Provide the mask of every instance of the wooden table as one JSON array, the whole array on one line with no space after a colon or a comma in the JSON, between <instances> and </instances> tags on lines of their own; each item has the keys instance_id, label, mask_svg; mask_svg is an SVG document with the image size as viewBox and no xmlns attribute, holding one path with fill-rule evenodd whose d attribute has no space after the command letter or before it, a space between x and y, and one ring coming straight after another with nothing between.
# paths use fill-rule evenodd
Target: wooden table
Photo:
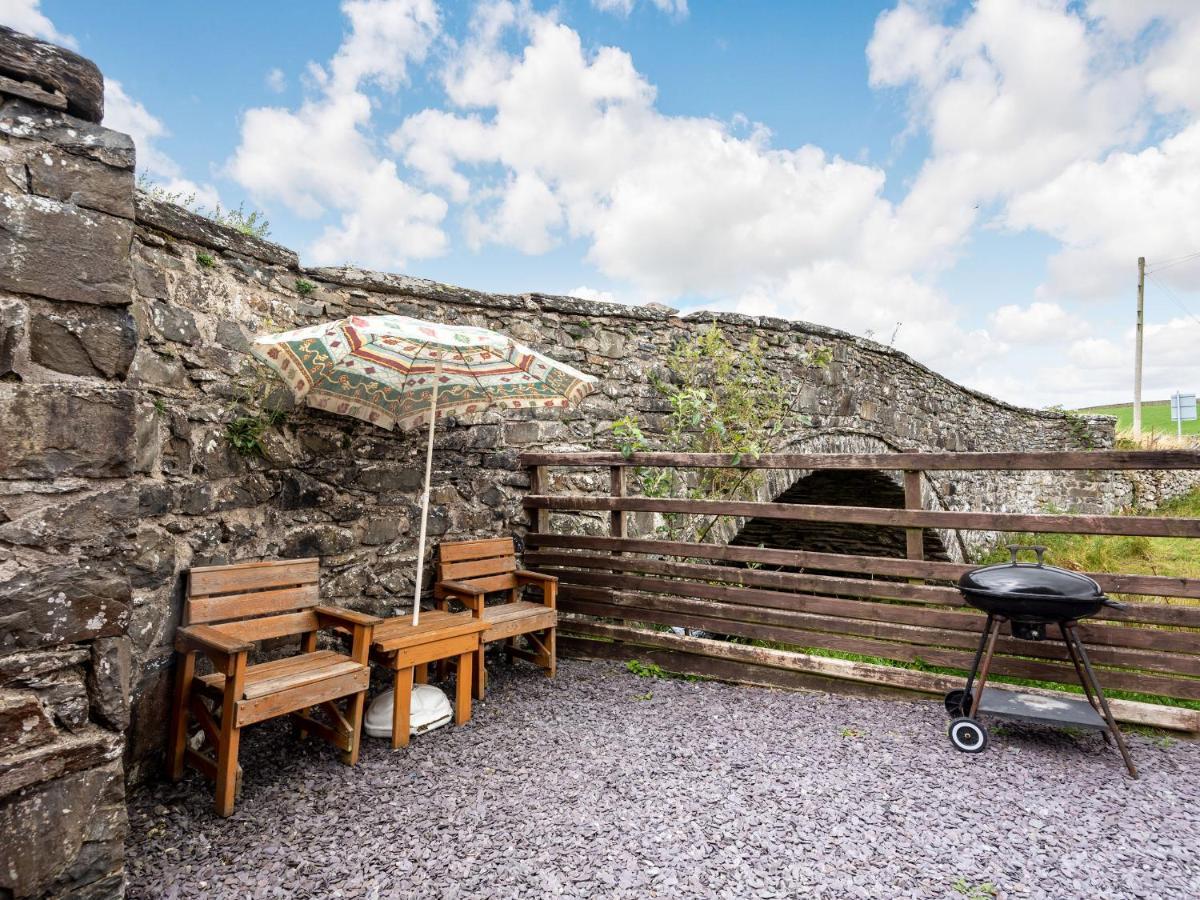
<instances>
[{"instance_id":1,"label":"wooden table","mask_svg":"<svg viewBox=\"0 0 1200 900\"><path fill-rule=\"evenodd\" d=\"M392 748L397 749L407 746L410 736L410 719L413 682L426 683L428 663L457 657L455 709L455 723L461 725L469 720L471 712L472 657L480 647L481 634L489 625L484 621L474 618L470 612L451 613L437 610L421 611L419 623L415 628L409 615L386 619L374 629L371 653L372 660L394 670L394 702L392 732Z\"/></svg>"}]
</instances>

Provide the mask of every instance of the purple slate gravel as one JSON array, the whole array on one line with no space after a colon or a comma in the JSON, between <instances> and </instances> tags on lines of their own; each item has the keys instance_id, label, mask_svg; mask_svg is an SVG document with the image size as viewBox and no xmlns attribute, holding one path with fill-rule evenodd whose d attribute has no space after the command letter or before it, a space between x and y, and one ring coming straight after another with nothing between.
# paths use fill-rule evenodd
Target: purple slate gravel
<instances>
[{"instance_id":1,"label":"purple slate gravel","mask_svg":"<svg viewBox=\"0 0 1200 900\"><path fill-rule=\"evenodd\" d=\"M231 819L212 815L210 787L197 776L144 789L132 796L128 864L130 898L171 897L689 898L880 897L947 898L1195 897L1200 894L1200 743L1129 736L1142 779L1127 779L1118 754L1094 734L1075 736L1007 723L981 756L958 754L945 739L946 717L939 701L912 703L773 691L718 683L637 678L615 664L563 660L553 682L529 666L498 666L470 724L416 737L406 751L392 752L384 740L366 738L359 766L347 769L319 741L298 745L282 722L249 728L243 738L244 792Z\"/></svg>"}]
</instances>

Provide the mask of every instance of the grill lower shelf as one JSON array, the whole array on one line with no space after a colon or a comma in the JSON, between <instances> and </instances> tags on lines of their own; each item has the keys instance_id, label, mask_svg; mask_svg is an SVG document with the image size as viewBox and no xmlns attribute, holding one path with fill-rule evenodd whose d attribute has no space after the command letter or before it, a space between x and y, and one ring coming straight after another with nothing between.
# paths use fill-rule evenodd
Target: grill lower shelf
<instances>
[{"instance_id":1,"label":"grill lower shelf","mask_svg":"<svg viewBox=\"0 0 1200 900\"><path fill-rule=\"evenodd\" d=\"M1066 697L1058 698L999 689L985 688L976 715L989 715L1037 724L1056 726L1068 726L1099 730L1106 730L1106 723L1085 698Z\"/></svg>"}]
</instances>

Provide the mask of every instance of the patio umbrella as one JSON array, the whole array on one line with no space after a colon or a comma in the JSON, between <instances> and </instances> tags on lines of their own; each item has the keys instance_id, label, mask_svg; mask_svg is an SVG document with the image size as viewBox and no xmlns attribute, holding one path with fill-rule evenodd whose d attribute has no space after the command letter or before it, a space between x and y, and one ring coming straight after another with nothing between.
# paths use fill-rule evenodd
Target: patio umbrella
<instances>
[{"instance_id":1,"label":"patio umbrella","mask_svg":"<svg viewBox=\"0 0 1200 900\"><path fill-rule=\"evenodd\" d=\"M598 379L543 355L499 333L483 328L434 323L395 314L347 318L254 339L250 351L284 378L297 401L327 411L352 416L386 428L416 428L426 421L429 427L412 624L418 624L428 512L435 422L449 415L474 413L492 407L526 409L568 407L595 390Z\"/></svg>"}]
</instances>

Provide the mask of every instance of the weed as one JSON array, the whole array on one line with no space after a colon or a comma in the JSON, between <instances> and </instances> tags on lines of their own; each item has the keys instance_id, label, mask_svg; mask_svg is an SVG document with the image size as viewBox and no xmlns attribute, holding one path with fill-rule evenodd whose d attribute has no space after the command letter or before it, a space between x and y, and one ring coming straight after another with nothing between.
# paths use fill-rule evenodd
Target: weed
<instances>
[{"instance_id":1,"label":"weed","mask_svg":"<svg viewBox=\"0 0 1200 900\"><path fill-rule=\"evenodd\" d=\"M259 456L264 458L265 454L261 440L262 434L266 424L260 416L240 416L226 425L225 438L237 453L245 457Z\"/></svg>"},{"instance_id":2,"label":"weed","mask_svg":"<svg viewBox=\"0 0 1200 900\"><path fill-rule=\"evenodd\" d=\"M859 738L864 734L859 730L848 727L844 727L840 729L840 735L844 738Z\"/></svg>"},{"instance_id":3,"label":"weed","mask_svg":"<svg viewBox=\"0 0 1200 900\"><path fill-rule=\"evenodd\" d=\"M952 885L954 890L970 900L986 900L997 896L997 888L991 881L972 885L965 877L959 877Z\"/></svg>"},{"instance_id":4,"label":"weed","mask_svg":"<svg viewBox=\"0 0 1200 900\"><path fill-rule=\"evenodd\" d=\"M153 408L156 414L160 415L165 415L167 411L165 400L161 397L156 397L153 402Z\"/></svg>"},{"instance_id":5,"label":"weed","mask_svg":"<svg viewBox=\"0 0 1200 900\"><path fill-rule=\"evenodd\" d=\"M626 663L626 670L639 677L662 679L677 679L689 682L697 682L704 679L700 676L689 674L672 672L664 669L656 663L645 664L638 660L631 660Z\"/></svg>"},{"instance_id":6,"label":"weed","mask_svg":"<svg viewBox=\"0 0 1200 900\"><path fill-rule=\"evenodd\" d=\"M270 225L264 214L257 210L246 212L243 203L235 209L225 209L218 203L211 209L199 204L195 192L170 191L154 182L144 173L137 178L137 188L157 201L171 203L223 225L234 228L244 234L259 238L266 238L270 232Z\"/></svg>"},{"instance_id":7,"label":"weed","mask_svg":"<svg viewBox=\"0 0 1200 900\"><path fill-rule=\"evenodd\" d=\"M215 259L211 254L201 251L196 253L196 260L199 265L204 268L213 268L215 265Z\"/></svg>"},{"instance_id":8,"label":"weed","mask_svg":"<svg viewBox=\"0 0 1200 900\"><path fill-rule=\"evenodd\" d=\"M626 669L633 674L639 677L648 678L663 678L667 677L667 673L662 667L655 663L645 664L637 659L626 662Z\"/></svg>"},{"instance_id":9,"label":"weed","mask_svg":"<svg viewBox=\"0 0 1200 900\"><path fill-rule=\"evenodd\" d=\"M317 287L315 283L302 278L297 278L294 284L294 289L302 296L307 296L313 292Z\"/></svg>"},{"instance_id":10,"label":"weed","mask_svg":"<svg viewBox=\"0 0 1200 900\"><path fill-rule=\"evenodd\" d=\"M648 691L644 694L634 695L632 699L636 701L648 701L652 700L653 696L653 691Z\"/></svg>"}]
</instances>

